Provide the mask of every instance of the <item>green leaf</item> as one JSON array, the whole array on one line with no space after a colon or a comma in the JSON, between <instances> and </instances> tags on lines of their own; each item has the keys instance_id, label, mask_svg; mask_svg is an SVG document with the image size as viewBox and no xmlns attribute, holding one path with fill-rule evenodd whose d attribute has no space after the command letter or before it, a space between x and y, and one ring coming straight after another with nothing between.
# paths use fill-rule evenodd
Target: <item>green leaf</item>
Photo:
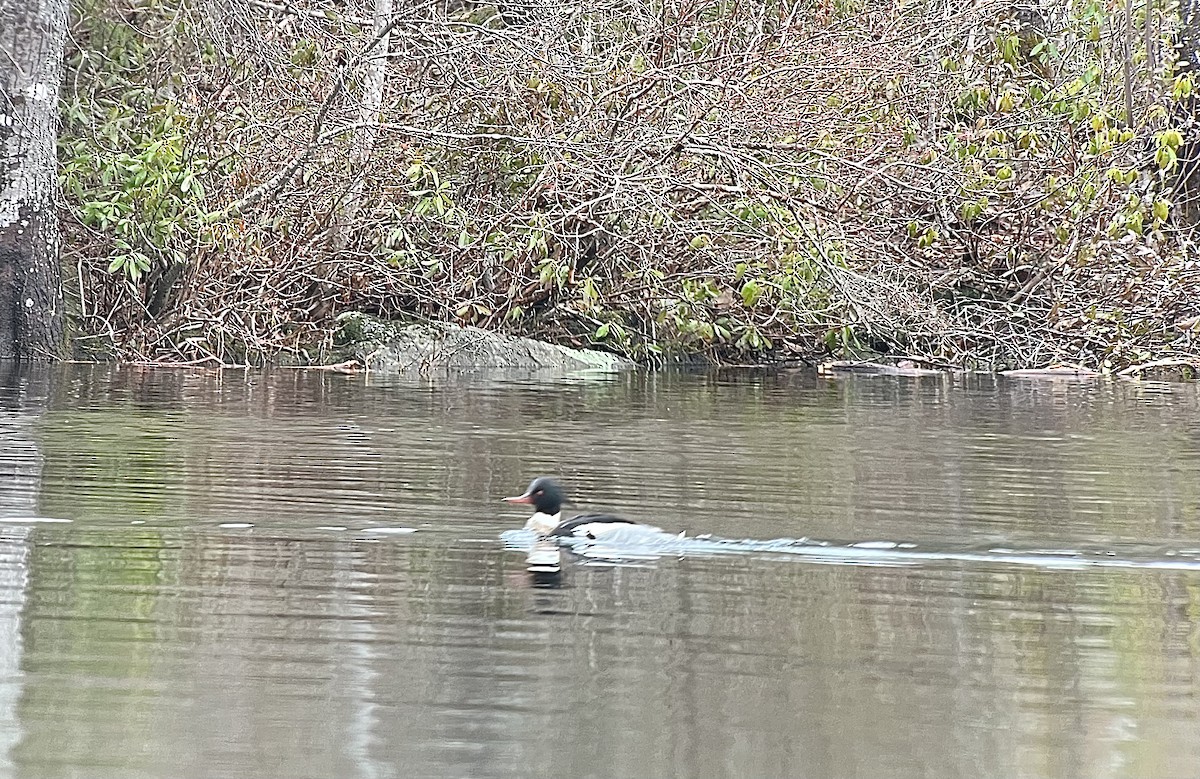
<instances>
[{"instance_id":1,"label":"green leaf","mask_svg":"<svg viewBox=\"0 0 1200 779\"><path fill-rule=\"evenodd\" d=\"M748 308L753 307L759 300L762 294L762 290L759 284L755 280L751 279L745 282L741 289L741 294L744 305Z\"/></svg>"}]
</instances>

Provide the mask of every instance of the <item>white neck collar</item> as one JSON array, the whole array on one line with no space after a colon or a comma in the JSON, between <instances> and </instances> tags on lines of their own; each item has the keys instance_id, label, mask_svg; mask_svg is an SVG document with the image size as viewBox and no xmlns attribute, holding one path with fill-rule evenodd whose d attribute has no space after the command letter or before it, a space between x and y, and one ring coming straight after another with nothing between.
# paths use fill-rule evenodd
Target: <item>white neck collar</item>
<instances>
[{"instance_id":1,"label":"white neck collar","mask_svg":"<svg viewBox=\"0 0 1200 779\"><path fill-rule=\"evenodd\" d=\"M544 534L548 533L554 529L561 521L561 511L552 515L539 512L535 512L526 523L525 530L532 530Z\"/></svg>"}]
</instances>

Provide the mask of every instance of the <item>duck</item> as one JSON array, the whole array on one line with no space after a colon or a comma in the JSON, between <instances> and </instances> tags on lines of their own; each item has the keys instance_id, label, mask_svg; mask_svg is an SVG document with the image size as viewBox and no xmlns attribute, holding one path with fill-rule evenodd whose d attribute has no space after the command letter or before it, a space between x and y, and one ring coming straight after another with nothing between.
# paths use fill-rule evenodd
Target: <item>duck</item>
<instances>
[{"instance_id":1,"label":"duck","mask_svg":"<svg viewBox=\"0 0 1200 779\"><path fill-rule=\"evenodd\" d=\"M640 525L633 520L608 514L598 513L581 514L562 520L562 505L566 500L566 495L560 484L552 477L540 476L532 480L524 493L518 496L502 498L508 503L533 505L534 512L523 528L538 533L539 537L560 539L569 538L595 539L611 531Z\"/></svg>"}]
</instances>

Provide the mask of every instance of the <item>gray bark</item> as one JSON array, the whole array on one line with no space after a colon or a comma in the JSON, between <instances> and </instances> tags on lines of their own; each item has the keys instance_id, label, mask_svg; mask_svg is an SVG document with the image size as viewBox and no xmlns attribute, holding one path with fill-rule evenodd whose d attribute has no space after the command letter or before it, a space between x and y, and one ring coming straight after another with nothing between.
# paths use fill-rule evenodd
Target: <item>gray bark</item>
<instances>
[{"instance_id":1,"label":"gray bark","mask_svg":"<svg viewBox=\"0 0 1200 779\"><path fill-rule=\"evenodd\" d=\"M367 63L360 113L360 120L353 137L349 162L354 178L350 189L344 198L339 212L336 216L332 244L336 250L346 249L353 224L361 205L367 167L378 131L379 116L385 91L385 78L390 37L389 33L393 6L392 0L374 0L373 33L377 44L364 53Z\"/></svg>"},{"instance_id":2,"label":"gray bark","mask_svg":"<svg viewBox=\"0 0 1200 779\"><path fill-rule=\"evenodd\" d=\"M1197 125L1197 100L1195 94L1175 105L1172 121L1183 132L1184 142L1177 151L1179 165L1174 183L1176 205L1183 225L1194 226L1200 224L1200 131ZM1200 0L1182 0L1179 11L1181 24L1175 40L1180 62L1179 72L1196 74L1200 67Z\"/></svg>"},{"instance_id":3,"label":"gray bark","mask_svg":"<svg viewBox=\"0 0 1200 779\"><path fill-rule=\"evenodd\" d=\"M68 0L0 0L0 358L53 359L61 356L64 310L59 262L59 232L56 210L57 174L56 156L57 102L63 70L63 55L68 16Z\"/></svg>"}]
</instances>

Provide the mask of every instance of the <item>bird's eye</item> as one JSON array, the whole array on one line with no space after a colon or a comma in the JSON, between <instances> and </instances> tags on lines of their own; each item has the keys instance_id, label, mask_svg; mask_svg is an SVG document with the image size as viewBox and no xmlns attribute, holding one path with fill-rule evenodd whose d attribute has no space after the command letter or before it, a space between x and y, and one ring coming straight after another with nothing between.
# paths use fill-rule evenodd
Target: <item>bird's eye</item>
<instances>
[{"instance_id":1,"label":"bird's eye","mask_svg":"<svg viewBox=\"0 0 1200 779\"><path fill-rule=\"evenodd\" d=\"M539 495L543 494L544 491L541 489L534 491L534 495Z\"/></svg>"}]
</instances>

